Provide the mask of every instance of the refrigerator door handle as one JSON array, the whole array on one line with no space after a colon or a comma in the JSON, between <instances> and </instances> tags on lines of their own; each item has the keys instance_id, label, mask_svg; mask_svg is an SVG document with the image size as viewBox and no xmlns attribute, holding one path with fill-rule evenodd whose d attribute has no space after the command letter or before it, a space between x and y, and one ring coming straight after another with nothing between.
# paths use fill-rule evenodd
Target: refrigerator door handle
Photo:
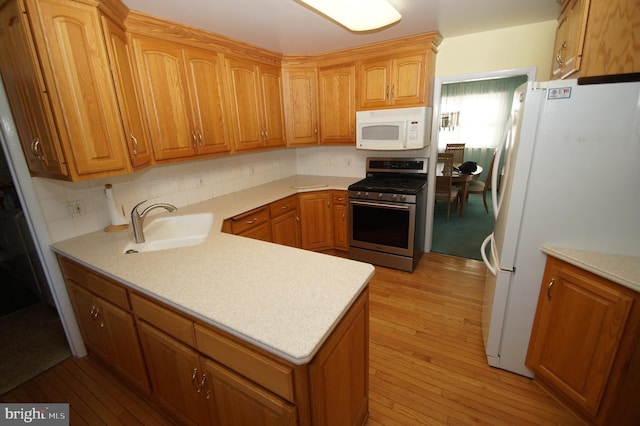
<instances>
[{"instance_id":1,"label":"refrigerator door handle","mask_svg":"<svg viewBox=\"0 0 640 426\"><path fill-rule=\"evenodd\" d=\"M486 247L490 241L493 247L493 233L490 233L484 240L481 246L481 255L482 259L490 273L495 276L497 276L497 268L494 267L488 259L486 255Z\"/></svg>"},{"instance_id":2,"label":"refrigerator door handle","mask_svg":"<svg viewBox=\"0 0 640 426\"><path fill-rule=\"evenodd\" d=\"M511 130L513 122L513 116L510 116L505 125L504 131L501 139L502 143L498 145L492 170L491 185L492 190L491 195L494 217L497 219L502 202L502 196L498 194L497 188L498 180L498 172L503 152L507 144L507 141L511 134Z\"/></svg>"}]
</instances>

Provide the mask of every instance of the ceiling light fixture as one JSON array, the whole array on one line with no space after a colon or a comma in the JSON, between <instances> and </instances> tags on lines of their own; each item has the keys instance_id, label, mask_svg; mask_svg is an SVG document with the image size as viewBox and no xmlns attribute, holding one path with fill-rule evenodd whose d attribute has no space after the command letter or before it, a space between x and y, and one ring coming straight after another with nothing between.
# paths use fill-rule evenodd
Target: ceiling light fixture
<instances>
[{"instance_id":1,"label":"ceiling light fixture","mask_svg":"<svg viewBox=\"0 0 640 426\"><path fill-rule=\"evenodd\" d=\"M350 30L355 32L372 30L389 25L401 19L400 13L386 0L300 0L314 9L343 25Z\"/></svg>"}]
</instances>

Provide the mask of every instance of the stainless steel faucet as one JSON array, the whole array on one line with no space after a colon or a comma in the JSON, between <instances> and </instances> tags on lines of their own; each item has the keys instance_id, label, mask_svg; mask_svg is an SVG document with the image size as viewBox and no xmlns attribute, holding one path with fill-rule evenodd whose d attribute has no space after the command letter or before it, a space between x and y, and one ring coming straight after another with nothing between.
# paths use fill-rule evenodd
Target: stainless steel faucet
<instances>
[{"instance_id":1,"label":"stainless steel faucet","mask_svg":"<svg viewBox=\"0 0 640 426\"><path fill-rule=\"evenodd\" d=\"M135 205L131 212L131 218L135 241L137 243L144 243L145 239L143 229L144 220L147 214L152 210L159 208L163 208L170 212L174 212L178 209L174 205L166 203L159 203L151 205L146 208L140 213L138 213L138 207L144 203L148 201L145 200Z\"/></svg>"}]
</instances>

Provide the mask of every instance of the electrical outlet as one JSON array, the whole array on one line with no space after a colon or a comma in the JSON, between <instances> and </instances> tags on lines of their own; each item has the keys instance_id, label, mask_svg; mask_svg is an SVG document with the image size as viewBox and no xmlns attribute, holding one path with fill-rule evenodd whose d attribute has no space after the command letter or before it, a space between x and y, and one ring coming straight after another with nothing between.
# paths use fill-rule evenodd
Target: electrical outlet
<instances>
[{"instance_id":1,"label":"electrical outlet","mask_svg":"<svg viewBox=\"0 0 640 426\"><path fill-rule=\"evenodd\" d=\"M74 217L80 216L84 214L84 211L82 203L80 200L74 200L76 201L71 201L66 203L67 212L69 216Z\"/></svg>"}]
</instances>

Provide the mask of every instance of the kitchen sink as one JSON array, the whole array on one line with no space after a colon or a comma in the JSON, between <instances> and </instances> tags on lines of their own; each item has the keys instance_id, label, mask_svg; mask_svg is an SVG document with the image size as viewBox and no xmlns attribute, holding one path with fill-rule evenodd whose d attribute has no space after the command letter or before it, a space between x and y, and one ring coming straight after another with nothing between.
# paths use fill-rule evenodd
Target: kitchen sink
<instances>
[{"instance_id":1,"label":"kitchen sink","mask_svg":"<svg viewBox=\"0 0 640 426\"><path fill-rule=\"evenodd\" d=\"M213 223L213 213L202 213L197 214L162 217L150 221L144 228L145 243L140 243L130 242L124 249L124 253L146 252L197 245L203 242L209 234Z\"/></svg>"}]
</instances>

